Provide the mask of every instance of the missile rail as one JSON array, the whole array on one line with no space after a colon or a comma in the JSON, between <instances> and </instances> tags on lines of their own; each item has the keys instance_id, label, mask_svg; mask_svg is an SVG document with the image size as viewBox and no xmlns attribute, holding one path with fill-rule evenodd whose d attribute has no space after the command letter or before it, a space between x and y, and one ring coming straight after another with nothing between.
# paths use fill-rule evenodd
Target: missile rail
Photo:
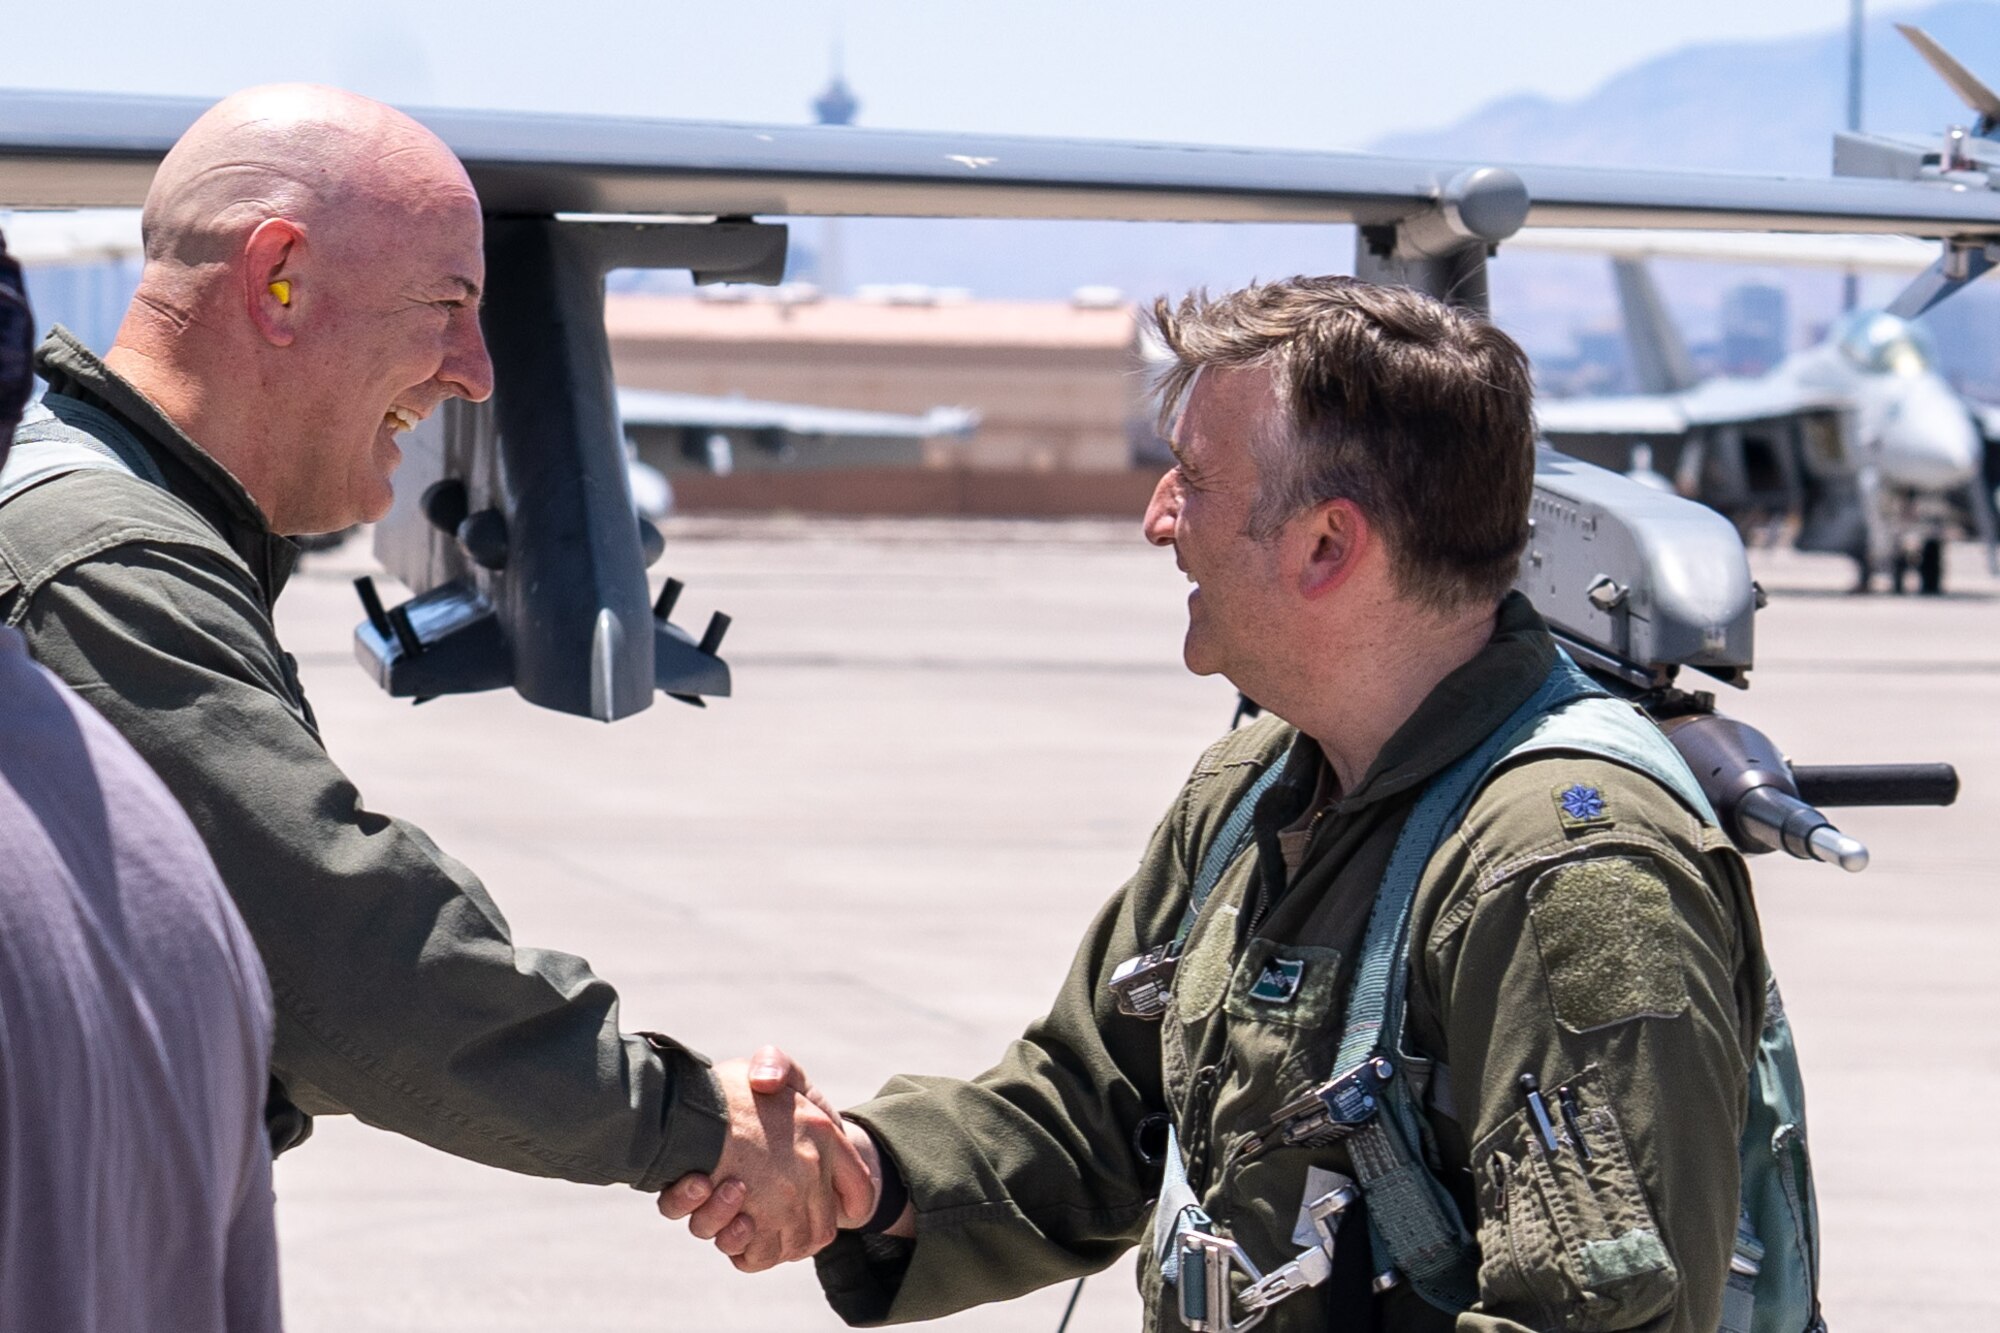
<instances>
[{"instance_id":1,"label":"missile rail","mask_svg":"<svg viewBox=\"0 0 2000 1333\"><path fill-rule=\"evenodd\" d=\"M1746 855L1777 851L1859 872L1869 863L1868 848L1833 825L1821 807L1953 804L1959 791L1958 775L1949 763L1794 766L1769 736L1716 710L1714 692L1684 689L1677 683L1684 667L1744 689L1753 664L1754 615L1766 600L1751 576L1741 537L1730 522L1704 506L1544 448L1538 452L1530 538L1517 582L1577 664L1608 690L1645 708L1687 762L1732 840Z\"/></svg>"}]
</instances>

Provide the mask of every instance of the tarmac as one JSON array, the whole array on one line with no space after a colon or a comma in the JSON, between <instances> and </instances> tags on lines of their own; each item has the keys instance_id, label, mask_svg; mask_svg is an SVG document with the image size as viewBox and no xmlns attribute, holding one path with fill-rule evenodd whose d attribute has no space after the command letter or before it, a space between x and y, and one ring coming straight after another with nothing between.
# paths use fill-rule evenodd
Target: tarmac
<instances>
[{"instance_id":1,"label":"tarmac","mask_svg":"<svg viewBox=\"0 0 2000 1333\"><path fill-rule=\"evenodd\" d=\"M1089 919L1124 879L1195 757L1228 723L1234 691L1180 666L1185 581L1128 523L771 518L670 520L660 566L688 584L677 616L698 631L711 608L728 611L736 696L700 711L668 701L611 726L536 709L509 692L410 704L385 698L352 661L353 577L374 567L365 540L306 562L277 613L332 750L372 808L410 819L482 876L522 944L580 953L621 990L626 1030L665 1030L720 1059L778 1041L843 1105L864 1098L894 1072L975 1075L1047 1004ZM1758 551L1752 565L1772 599L1757 621L1758 667L1746 694L1716 686L1726 710L1764 729L1798 763L1951 760L1965 787L1955 808L1835 812L1875 857L1862 875L1768 856L1753 863L1763 924L1805 1061L1823 1230L1826 1316L1835 1331L1984 1327L1985 1211L1997 1181L1982 1114L2000 1103L2000 903L1989 867L2000 802L2000 584L1969 546L1952 550L1945 597L1849 597L1846 562ZM803 1330L837 1328L806 1263L746 1277L632 1191L523 1178L455 1159L339 1117L276 1166L287 1320L294 1333L379 1330ZM1072 1333L1139 1327L1129 1255L1084 1286ZM942 1321L951 1330L1055 1331L1071 1292L1066 1285Z\"/></svg>"}]
</instances>

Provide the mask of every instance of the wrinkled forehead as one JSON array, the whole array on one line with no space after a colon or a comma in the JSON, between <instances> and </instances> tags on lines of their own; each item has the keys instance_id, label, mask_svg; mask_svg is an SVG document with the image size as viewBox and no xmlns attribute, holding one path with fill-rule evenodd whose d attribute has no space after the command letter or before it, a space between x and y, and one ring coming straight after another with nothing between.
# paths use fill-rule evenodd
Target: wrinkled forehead
<instances>
[{"instance_id":1,"label":"wrinkled forehead","mask_svg":"<svg viewBox=\"0 0 2000 1333\"><path fill-rule=\"evenodd\" d=\"M1200 386L1207 366L1196 366L1182 387L1166 425L1166 437L1170 442L1181 443L1186 439L1185 429L1190 407Z\"/></svg>"},{"instance_id":2,"label":"wrinkled forehead","mask_svg":"<svg viewBox=\"0 0 2000 1333\"><path fill-rule=\"evenodd\" d=\"M461 274L481 286L484 272L483 219L477 198L468 187L461 190L435 189L428 192L386 192L369 197L332 202L322 209L313 229L331 259L343 264L379 268L382 276L403 279L433 271Z\"/></svg>"},{"instance_id":3,"label":"wrinkled forehead","mask_svg":"<svg viewBox=\"0 0 2000 1333\"><path fill-rule=\"evenodd\" d=\"M1285 409L1275 371L1269 365L1225 366L1204 364L1194 369L1169 418L1167 440L1182 448L1194 442L1195 436L1214 436L1226 441L1248 441L1253 435L1280 427Z\"/></svg>"}]
</instances>

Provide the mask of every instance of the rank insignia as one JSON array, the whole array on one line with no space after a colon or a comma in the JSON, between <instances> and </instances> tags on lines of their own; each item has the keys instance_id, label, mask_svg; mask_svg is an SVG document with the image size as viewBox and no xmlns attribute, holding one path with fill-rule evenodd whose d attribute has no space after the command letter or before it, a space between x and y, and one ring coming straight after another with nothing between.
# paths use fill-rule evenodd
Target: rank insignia
<instances>
[{"instance_id":1,"label":"rank insignia","mask_svg":"<svg viewBox=\"0 0 2000 1333\"><path fill-rule=\"evenodd\" d=\"M1266 961L1256 981L1249 990L1249 998L1269 1003L1288 1003L1298 991L1303 975L1304 961L1272 957Z\"/></svg>"},{"instance_id":2,"label":"rank insignia","mask_svg":"<svg viewBox=\"0 0 2000 1333\"><path fill-rule=\"evenodd\" d=\"M1584 828L1604 826L1612 823L1603 796L1595 787L1580 783L1573 783L1554 788L1554 797L1562 824L1567 828Z\"/></svg>"}]
</instances>

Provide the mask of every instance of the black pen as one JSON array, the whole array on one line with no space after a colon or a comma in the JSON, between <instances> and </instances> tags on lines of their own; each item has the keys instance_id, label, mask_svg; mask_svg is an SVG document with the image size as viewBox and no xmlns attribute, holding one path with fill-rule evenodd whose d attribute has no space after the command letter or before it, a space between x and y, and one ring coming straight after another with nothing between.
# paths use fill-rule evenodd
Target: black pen
<instances>
[{"instance_id":1,"label":"black pen","mask_svg":"<svg viewBox=\"0 0 2000 1333\"><path fill-rule=\"evenodd\" d=\"M1532 1073L1522 1073L1518 1082L1525 1095L1526 1105L1551 1155L1559 1151L1560 1143L1550 1118L1546 1104L1539 1091L1539 1079Z\"/></svg>"},{"instance_id":2,"label":"black pen","mask_svg":"<svg viewBox=\"0 0 2000 1333\"><path fill-rule=\"evenodd\" d=\"M1580 1127L1580 1114L1577 1100L1571 1088L1565 1085L1557 1089L1558 1107L1580 1158L1585 1161L1591 1160L1592 1154Z\"/></svg>"}]
</instances>

